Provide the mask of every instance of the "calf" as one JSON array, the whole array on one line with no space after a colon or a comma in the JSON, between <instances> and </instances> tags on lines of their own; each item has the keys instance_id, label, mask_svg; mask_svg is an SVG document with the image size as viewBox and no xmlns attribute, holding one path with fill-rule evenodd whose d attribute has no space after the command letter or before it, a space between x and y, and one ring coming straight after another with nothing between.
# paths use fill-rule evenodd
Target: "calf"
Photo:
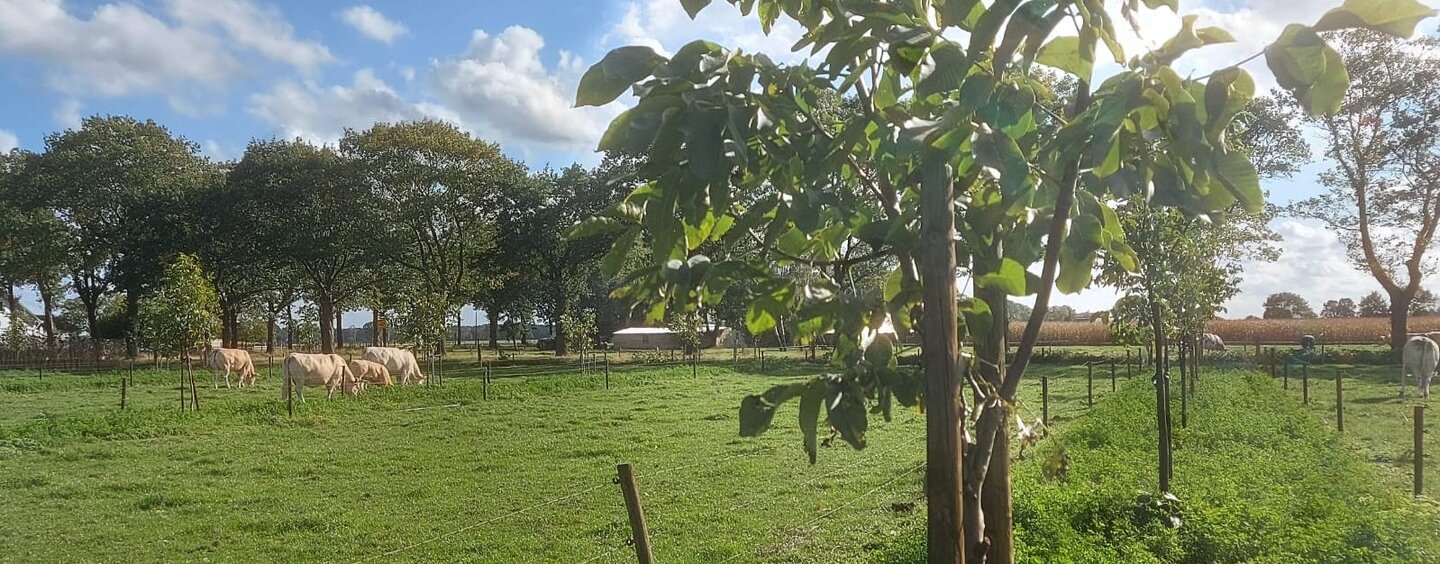
<instances>
[{"instance_id":1,"label":"calf","mask_svg":"<svg viewBox=\"0 0 1440 564\"><path fill-rule=\"evenodd\" d=\"M285 400L291 392L292 385L296 388L296 392L302 402L305 402L303 388L308 385L323 386L327 389L327 399L332 399L338 389L349 395L358 395L363 389L363 384L359 382L342 357L334 354L314 354L290 353L283 362L283 377L281 399Z\"/></svg>"},{"instance_id":2,"label":"calf","mask_svg":"<svg viewBox=\"0 0 1440 564\"><path fill-rule=\"evenodd\" d=\"M419 383L424 384L425 378L418 366L415 356L409 350L391 347L364 347L361 358L385 366L393 376L397 374L402 384L408 384L412 379Z\"/></svg>"},{"instance_id":3,"label":"calf","mask_svg":"<svg viewBox=\"0 0 1440 564\"><path fill-rule=\"evenodd\" d=\"M391 386L393 382L389 371L384 365L367 360L357 359L350 362L349 366L356 379L365 384L372 384L384 387Z\"/></svg>"},{"instance_id":4,"label":"calf","mask_svg":"<svg viewBox=\"0 0 1440 564\"><path fill-rule=\"evenodd\" d=\"M257 377L251 357L247 351L240 349L213 348L202 352L205 368L212 373L214 387L219 388L219 373L223 371L226 388L230 387L230 375L232 371L238 373L238 387L253 386Z\"/></svg>"},{"instance_id":5,"label":"calf","mask_svg":"<svg viewBox=\"0 0 1440 564\"><path fill-rule=\"evenodd\" d=\"M1403 347L1402 358L1401 389L1401 397L1405 396L1405 377L1409 375L1415 378L1421 397L1428 397L1430 382L1440 360L1440 347L1431 339L1424 336L1416 336L1410 338Z\"/></svg>"}]
</instances>

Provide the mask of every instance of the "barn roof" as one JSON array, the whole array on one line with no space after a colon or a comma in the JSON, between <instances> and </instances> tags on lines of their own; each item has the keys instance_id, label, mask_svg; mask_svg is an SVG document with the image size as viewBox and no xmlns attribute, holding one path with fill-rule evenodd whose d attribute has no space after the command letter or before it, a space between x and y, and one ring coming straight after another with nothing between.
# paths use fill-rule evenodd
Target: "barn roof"
<instances>
[{"instance_id":1,"label":"barn roof","mask_svg":"<svg viewBox=\"0 0 1440 564\"><path fill-rule=\"evenodd\" d=\"M613 334L618 335L623 335L656 334L670 334L675 332L670 329L663 327L633 327L615 331Z\"/></svg>"}]
</instances>

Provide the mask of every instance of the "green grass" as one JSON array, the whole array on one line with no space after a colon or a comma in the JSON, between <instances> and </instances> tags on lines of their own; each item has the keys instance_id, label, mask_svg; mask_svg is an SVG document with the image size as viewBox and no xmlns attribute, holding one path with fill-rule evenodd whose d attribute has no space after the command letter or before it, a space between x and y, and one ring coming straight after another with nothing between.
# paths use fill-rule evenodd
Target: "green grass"
<instances>
[{"instance_id":1,"label":"green grass","mask_svg":"<svg viewBox=\"0 0 1440 564\"><path fill-rule=\"evenodd\" d=\"M1018 554L1023 562L1440 562L1440 513L1423 503L1417 504L1353 453L1346 442L1266 376L1245 370L1211 370L1202 377L1192 401L1188 428L1175 428L1175 492L1179 499L1181 527L1169 528L1164 519L1137 509L1141 492L1155 492L1157 455L1153 387L1134 381L1041 445L1030 459L1017 463L1014 478ZM883 550L888 562L915 562L924 548L919 528ZM1066 449L1071 464L1067 480L1048 480L1042 476L1041 462L1059 449Z\"/></svg>"},{"instance_id":2,"label":"green grass","mask_svg":"<svg viewBox=\"0 0 1440 564\"><path fill-rule=\"evenodd\" d=\"M1337 370L1341 372L1344 400L1344 436L1346 445L1372 464L1380 476L1396 491L1409 492L1413 489L1414 436L1413 405L1426 405L1425 470L1425 501L1440 508L1440 444L1434 438L1440 423L1440 395L1419 399L1414 380L1406 381L1407 398L1399 398L1399 366L1315 365L1310 370L1310 402L1306 407L1324 426L1334 429L1336 422L1336 402L1335 379ZM1302 372L1292 369L1288 393L1298 402L1304 397ZM1440 394L1440 378L1432 382Z\"/></svg>"},{"instance_id":3,"label":"green grass","mask_svg":"<svg viewBox=\"0 0 1440 564\"><path fill-rule=\"evenodd\" d=\"M257 390L212 390L206 373L198 373L202 411L180 414L174 371L137 371L129 410L117 411L119 374L38 376L0 371L0 524L0 561L355 561L401 550L383 561L583 562L630 562L625 508L612 478L618 462L635 464L658 559L665 562L856 562L924 521L920 473L911 471L923 461L923 417L911 409L897 412L894 422L873 424L866 451L823 447L816 467L805 464L793 404L783 407L772 430L757 439L737 438L736 408L742 396L818 369L798 363L771 363L762 375L757 364L702 364L695 379L687 367L615 366L609 391L599 374L584 377L556 366L497 368L489 402L482 400L482 383L455 366L445 386L392 388L327 403L315 388L293 418L285 415L274 378L263 377ZM1070 421L1084 410L1084 369L1052 373L1052 423ZM1027 419L1039 417L1039 378L1027 381L1021 392ZM1108 395L1108 380L1096 379L1096 398Z\"/></svg>"}]
</instances>

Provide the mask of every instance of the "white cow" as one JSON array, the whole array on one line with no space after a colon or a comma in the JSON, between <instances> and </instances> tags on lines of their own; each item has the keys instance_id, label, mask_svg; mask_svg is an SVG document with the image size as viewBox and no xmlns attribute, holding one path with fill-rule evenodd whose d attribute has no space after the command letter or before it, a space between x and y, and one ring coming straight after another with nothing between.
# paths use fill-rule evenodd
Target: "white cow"
<instances>
[{"instance_id":1,"label":"white cow","mask_svg":"<svg viewBox=\"0 0 1440 564\"><path fill-rule=\"evenodd\" d=\"M421 373L417 360L411 351L405 349L390 347L364 347L361 358L385 366L392 376L398 376L401 384L408 384L413 379L417 383L423 384L426 376Z\"/></svg>"},{"instance_id":2,"label":"white cow","mask_svg":"<svg viewBox=\"0 0 1440 564\"><path fill-rule=\"evenodd\" d=\"M230 387L230 375L232 371L238 373L238 387L244 387L248 385L254 385L257 375L251 357L247 351L239 349L212 348L202 352L205 368L212 373L212 379L214 387L219 388L219 373L223 372L226 388Z\"/></svg>"},{"instance_id":3,"label":"white cow","mask_svg":"<svg viewBox=\"0 0 1440 564\"><path fill-rule=\"evenodd\" d=\"M308 385L323 386L327 389L327 399L332 399L337 390L343 390L346 394L354 396L363 390L363 386L356 378L343 357L333 354L315 354L291 353L284 359L281 400L287 399L293 385L301 401L305 402L303 389Z\"/></svg>"},{"instance_id":4,"label":"white cow","mask_svg":"<svg viewBox=\"0 0 1440 564\"><path fill-rule=\"evenodd\" d=\"M1430 382L1437 369L1437 363L1440 363L1440 348L1435 341L1423 336L1410 337L1404 346L1402 353L1401 398L1405 396L1405 377L1409 375L1415 378L1421 397L1428 397Z\"/></svg>"},{"instance_id":5,"label":"white cow","mask_svg":"<svg viewBox=\"0 0 1440 564\"><path fill-rule=\"evenodd\" d=\"M1203 333L1200 337L1200 345L1203 350L1212 351L1226 351L1226 346L1223 340L1217 335L1213 333Z\"/></svg>"}]
</instances>

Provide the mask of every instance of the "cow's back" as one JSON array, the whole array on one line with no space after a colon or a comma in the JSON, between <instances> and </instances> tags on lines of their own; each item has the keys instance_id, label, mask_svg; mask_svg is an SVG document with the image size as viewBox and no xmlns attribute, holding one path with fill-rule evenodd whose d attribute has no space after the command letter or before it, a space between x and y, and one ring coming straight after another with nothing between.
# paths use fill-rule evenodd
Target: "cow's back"
<instances>
[{"instance_id":1,"label":"cow's back","mask_svg":"<svg viewBox=\"0 0 1440 564\"><path fill-rule=\"evenodd\" d=\"M398 375L407 381L410 377L423 378L419 370L417 361L412 353L405 349L390 347L366 347L362 352L362 359L377 363L386 367L392 375Z\"/></svg>"}]
</instances>

